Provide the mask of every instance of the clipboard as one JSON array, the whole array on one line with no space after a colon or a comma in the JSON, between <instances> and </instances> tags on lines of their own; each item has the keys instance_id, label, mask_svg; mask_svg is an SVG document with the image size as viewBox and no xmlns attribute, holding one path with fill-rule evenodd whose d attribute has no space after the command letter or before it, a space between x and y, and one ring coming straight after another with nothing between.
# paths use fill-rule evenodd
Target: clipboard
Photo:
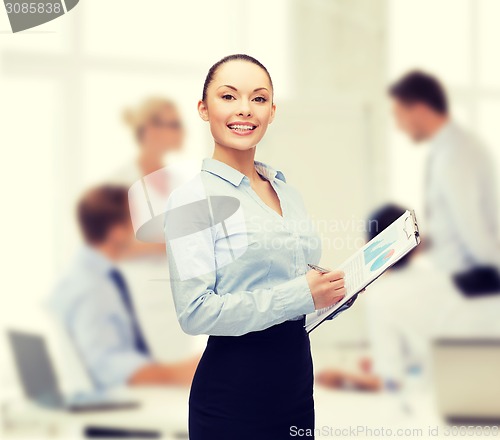
<instances>
[{"instance_id":1,"label":"clipboard","mask_svg":"<svg viewBox=\"0 0 500 440\"><path fill-rule=\"evenodd\" d=\"M370 285L402 258L420 244L420 233L414 210L407 210L405 213L344 262L336 269L345 271L346 277L346 294L343 299L331 306L316 311L307 315L305 327L308 334L326 320L331 320L342 311L351 306L361 291ZM361 263L361 273L355 273L353 268L357 268Z\"/></svg>"}]
</instances>

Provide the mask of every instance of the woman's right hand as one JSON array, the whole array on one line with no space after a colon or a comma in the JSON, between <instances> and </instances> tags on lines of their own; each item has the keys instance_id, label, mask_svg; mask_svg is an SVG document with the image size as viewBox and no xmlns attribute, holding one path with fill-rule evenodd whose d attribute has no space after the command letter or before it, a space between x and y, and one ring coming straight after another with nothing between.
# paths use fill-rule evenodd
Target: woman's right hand
<instances>
[{"instance_id":1,"label":"woman's right hand","mask_svg":"<svg viewBox=\"0 0 500 440\"><path fill-rule=\"evenodd\" d=\"M313 298L315 309L316 310L333 305L342 299L346 295L345 282L344 278L346 274L342 271L333 271L325 273L321 273L315 270L309 270L306 274L306 278Z\"/></svg>"}]
</instances>

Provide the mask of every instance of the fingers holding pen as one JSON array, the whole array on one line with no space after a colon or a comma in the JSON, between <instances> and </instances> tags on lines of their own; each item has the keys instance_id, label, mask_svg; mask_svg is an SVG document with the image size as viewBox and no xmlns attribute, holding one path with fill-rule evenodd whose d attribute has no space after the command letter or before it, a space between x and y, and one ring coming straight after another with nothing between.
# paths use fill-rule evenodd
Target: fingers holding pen
<instances>
[{"instance_id":1,"label":"fingers holding pen","mask_svg":"<svg viewBox=\"0 0 500 440\"><path fill-rule=\"evenodd\" d=\"M333 271L325 273L321 273L315 270L310 270L306 275L314 302L316 309L326 307L336 303L344 297L346 293L345 284L345 273L342 271Z\"/></svg>"}]
</instances>

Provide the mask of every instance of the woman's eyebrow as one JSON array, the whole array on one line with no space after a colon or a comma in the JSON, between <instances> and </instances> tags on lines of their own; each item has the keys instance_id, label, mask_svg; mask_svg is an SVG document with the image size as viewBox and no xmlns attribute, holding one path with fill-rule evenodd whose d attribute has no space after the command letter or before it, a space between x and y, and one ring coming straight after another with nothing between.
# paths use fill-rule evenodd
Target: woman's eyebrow
<instances>
[{"instance_id":1,"label":"woman's eyebrow","mask_svg":"<svg viewBox=\"0 0 500 440\"><path fill-rule=\"evenodd\" d=\"M222 87L227 87L235 91L238 89L233 86L229 85L222 85L217 88L218 89ZM265 90L268 91L268 89L264 87L259 87L261 88L254 89L254 92L261 90Z\"/></svg>"}]
</instances>

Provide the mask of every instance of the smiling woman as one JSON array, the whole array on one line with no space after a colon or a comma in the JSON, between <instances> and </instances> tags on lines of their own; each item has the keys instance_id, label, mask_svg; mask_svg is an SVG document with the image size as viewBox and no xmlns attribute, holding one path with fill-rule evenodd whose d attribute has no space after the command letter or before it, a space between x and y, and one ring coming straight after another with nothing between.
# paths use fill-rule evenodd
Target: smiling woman
<instances>
[{"instance_id":1,"label":"smiling woman","mask_svg":"<svg viewBox=\"0 0 500 440\"><path fill-rule=\"evenodd\" d=\"M273 85L268 70L259 62L250 56L238 54L227 57L215 64L210 70L205 81L202 98L198 104L199 113L203 120L210 122L210 126L215 142L215 151L214 158L221 159L229 152L226 148L244 150L254 154L254 148L264 135L269 124L273 121L276 107L273 101ZM246 139L237 139L242 136Z\"/></svg>"},{"instance_id":2,"label":"smiling woman","mask_svg":"<svg viewBox=\"0 0 500 440\"><path fill-rule=\"evenodd\" d=\"M214 142L214 156L203 161L202 171L196 178L173 191L168 202L165 230L172 288L179 322L185 333L211 335L193 380L189 402L189 436L191 440L210 439L244 439L275 440L293 437L292 427L312 431L314 427L313 374L309 337L304 328L305 314L335 303L345 295L344 273L336 271L325 274L307 270L307 263L319 263L321 251L319 235L315 232L300 195L286 180L282 173L263 163L254 160L256 148L275 116L276 106L273 100L273 85L267 68L249 55L231 55L216 63L209 71L198 106L199 116L209 123ZM222 198L234 201L235 212L216 202Z\"/></svg>"}]
</instances>

